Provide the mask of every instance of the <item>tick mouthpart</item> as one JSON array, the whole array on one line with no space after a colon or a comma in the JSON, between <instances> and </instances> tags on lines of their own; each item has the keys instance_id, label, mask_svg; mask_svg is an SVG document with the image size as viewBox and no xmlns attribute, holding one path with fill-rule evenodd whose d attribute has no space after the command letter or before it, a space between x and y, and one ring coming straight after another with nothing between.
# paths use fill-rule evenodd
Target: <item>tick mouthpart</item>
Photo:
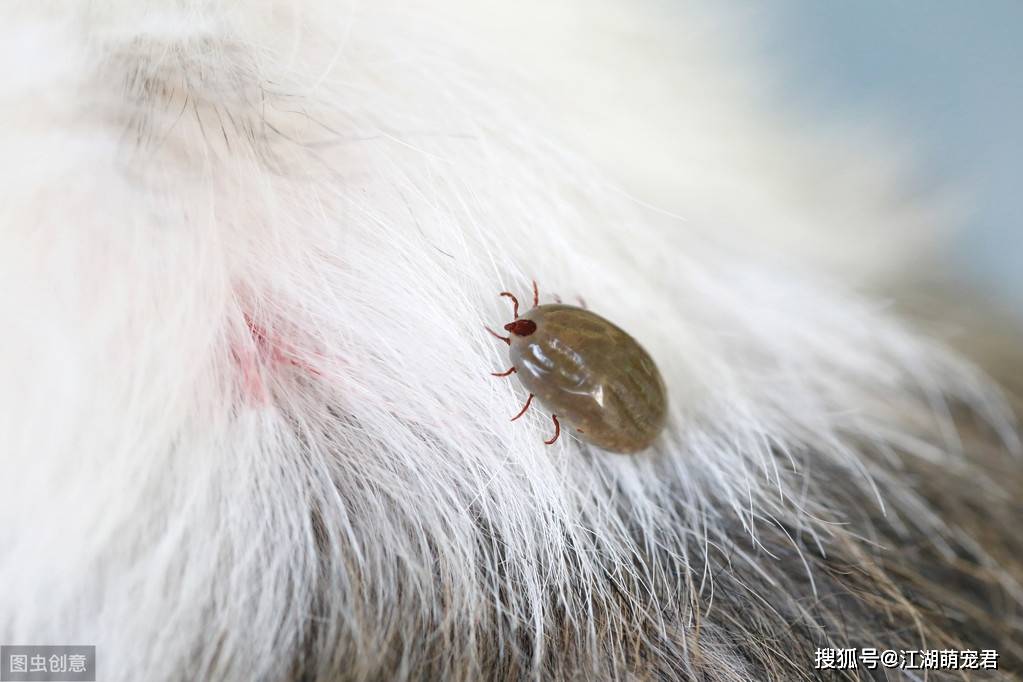
<instances>
[{"instance_id":1,"label":"tick mouthpart","mask_svg":"<svg viewBox=\"0 0 1023 682\"><path fill-rule=\"evenodd\" d=\"M530 320L524 319L519 319L505 325L504 329L512 334L516 336L523 337L531 335L536 331L537 327L536 323Z\"/></svg>"}]
</instances>

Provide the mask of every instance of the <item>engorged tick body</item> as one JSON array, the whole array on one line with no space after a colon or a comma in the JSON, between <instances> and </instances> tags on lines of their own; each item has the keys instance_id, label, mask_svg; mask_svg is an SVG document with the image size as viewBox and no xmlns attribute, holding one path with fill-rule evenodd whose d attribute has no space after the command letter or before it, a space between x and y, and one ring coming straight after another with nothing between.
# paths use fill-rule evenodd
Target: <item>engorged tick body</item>
<instances>
[{"instance_id":1,"label":"engorged tick body","mask_svg":"<svg viewBox=\"0 0 1023 682\"><path fill-rule=\"evenodd\" d=\"M517 375L530 394L525 407L513 420L522 415L535 395L552 413L557 433L547 444L553 443L560 432L559 417L577 430L580 438L606 450L623 453L636 452L649 446L663 429L667 411L666 389L658 369L649 354L628 334L604 318L583 308L563 304L537 305L519 318L516 301L516 320L504 326L511 336L501 338L509 344L512 368L495 376ZM537 297L534 282L534 305Z\"/></svg>"}]
</instances>

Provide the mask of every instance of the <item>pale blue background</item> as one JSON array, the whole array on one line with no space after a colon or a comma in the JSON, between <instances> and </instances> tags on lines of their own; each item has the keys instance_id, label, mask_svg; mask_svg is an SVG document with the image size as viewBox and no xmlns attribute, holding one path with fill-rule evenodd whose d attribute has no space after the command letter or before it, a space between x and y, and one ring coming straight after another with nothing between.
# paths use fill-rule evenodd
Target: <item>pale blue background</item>
<instances>
[{"instance_id":1,"label":"pale blue background","mask_svg":"<svg viewBox=\"0 0 1023 682\"><path fill-rule=\"evenodd\" d=\"M1023 320L1023 39L1023 0L944 1L916 0L899 2L806 0L776 0L760 7L765 22L761 51L782 74L783 95L814 113L879 117L894 121L900 131L909 131L922 159L919 166L935 180L967 187L977 201L976 210L956 249L957 265L993 298L1007 304Z\"/></svg>"}]
</instances>

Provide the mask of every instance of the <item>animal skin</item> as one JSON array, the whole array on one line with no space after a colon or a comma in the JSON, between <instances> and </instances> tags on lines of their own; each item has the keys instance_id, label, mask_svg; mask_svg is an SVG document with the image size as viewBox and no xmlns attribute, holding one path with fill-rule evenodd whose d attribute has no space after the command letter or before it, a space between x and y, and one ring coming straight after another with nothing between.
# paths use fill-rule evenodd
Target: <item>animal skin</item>
<instances>
[{"instance_id":1,"label":"animal skin","mask_svg":"<svg viewBox=\"0 0 1023 682\"><path fill-rule=\"evenodd\" d=\"M928 267L959 215L948 193L913 183L912 154L883 131L847 121L814 121L770 98L771 69L743 50L756 19L734 9L655 3L350 3L321 0L97 0L90 2L7 2L0 6L0 312L5 323L0 372L0 644L95 644L101 680L705 680L711 682L828 679L814 664L817 648L998 650L998 671L928 671L927 679L1018 680L1023 672L1023 478L1014 395L976 366L969 332L951 351L933 323L918 325L899 302L898 274ZM537 408L510 423L527 394L519 382L489 375L508 368L507 347L486 332L509 321L504 291L526 292L536 278L545 303L583 296L589 308L627 331L656 361L669 397L665 429L650 448L628 455L605 452L565 432L550 446L550 416ZM922 671L859 669L833 673L836 679L923 679Z\"/></svg>"}]
</instances>

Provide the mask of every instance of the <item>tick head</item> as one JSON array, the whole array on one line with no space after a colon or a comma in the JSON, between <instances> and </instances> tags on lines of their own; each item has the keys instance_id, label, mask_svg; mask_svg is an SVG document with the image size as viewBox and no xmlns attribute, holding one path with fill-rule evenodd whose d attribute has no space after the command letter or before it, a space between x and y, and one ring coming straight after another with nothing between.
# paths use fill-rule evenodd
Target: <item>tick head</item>
<instances>
[{"instance_id":1,"label":"tick head","mask_svg":"<svg viewBox=\"0 0 1023 682\"><path fill-rule=\"evenodd\" d=\"M520 337L525 337L534 333L537 328L537 324L531 320L525 319L519 319L505 325L504 329L514 335Z\"/></svg>"}]
</instances>

